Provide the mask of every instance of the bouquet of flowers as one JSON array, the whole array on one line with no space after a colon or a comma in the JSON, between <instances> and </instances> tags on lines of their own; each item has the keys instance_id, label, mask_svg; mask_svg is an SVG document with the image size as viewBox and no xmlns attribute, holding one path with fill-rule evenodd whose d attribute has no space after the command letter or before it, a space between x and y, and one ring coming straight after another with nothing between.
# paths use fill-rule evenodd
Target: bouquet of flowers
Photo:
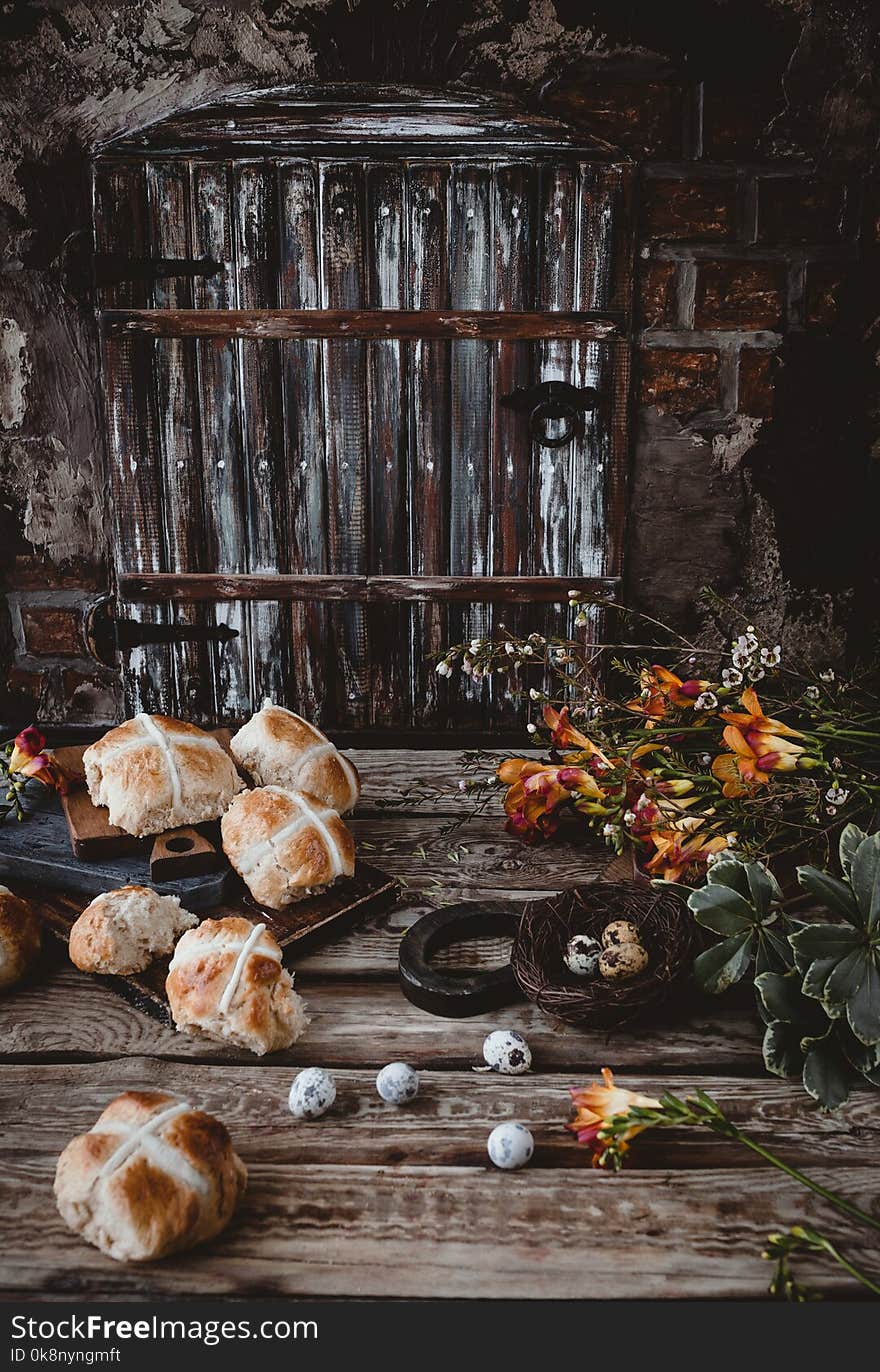
<instances>
[{"instance_id":1,"label":"bouquet of flowers","mask_svg":"<svg viewBox=\"0 0 880 1372\"><path fill-rule=\"evenodd\" d=\"M880 702L874 677L864 672L842 681L832 669L782 661L782 652L749 623L730 631L724 649L701 647L647 617L602 601L604 613L621 615L624 625L647 621L658 643L598 643L572 636L517 638L501 628L497 636L450 647L436 667L442 676L460 670L476 680L504 677L506 689L516 697L526 696L539 714L526 726L533 742L545 746L546 757L505 757L490 784L485 781L486 754L466 754L466 770L482 770L485 779L464 778L462 787L472 793L503 785L508 830L529 843L551 838L564 814L573 814L618 852L631 844L646 874L669 881L700 884L711 864L733 849L752 860L767 859L808 842L830 852L832 835L847 821L868 819L880 796ZM591 622L590 601L571 593L575 631ZM712 603L730 616L734 609L715 596Z\"/></svg>"}]
</instances>

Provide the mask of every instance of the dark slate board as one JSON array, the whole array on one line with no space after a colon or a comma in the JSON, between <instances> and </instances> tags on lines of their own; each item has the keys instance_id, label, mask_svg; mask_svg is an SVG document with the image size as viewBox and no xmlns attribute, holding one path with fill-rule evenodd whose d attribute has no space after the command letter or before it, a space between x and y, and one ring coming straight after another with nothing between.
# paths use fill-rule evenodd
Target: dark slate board
<instances>
[{"instance_id":1,"label":"dark slate board","mask_svg":"<svg viewBox=\"0 0 880 1372\"><path fill-rule=\"evenodd\" d=\"M0 878L13 882L24 882L89 898L128 884L147 885L161 893L178 896L186 908L195 911L207 910L223 902L237 889L237 879L227 863L216 872L154 884L150 874L151 840L146 840L139 851L121 857L88 861L77 859L72 853L67 822L56 797L46 807L32 814L23 822L8 821L0 826Z\"/></svg>"}]
</instances>

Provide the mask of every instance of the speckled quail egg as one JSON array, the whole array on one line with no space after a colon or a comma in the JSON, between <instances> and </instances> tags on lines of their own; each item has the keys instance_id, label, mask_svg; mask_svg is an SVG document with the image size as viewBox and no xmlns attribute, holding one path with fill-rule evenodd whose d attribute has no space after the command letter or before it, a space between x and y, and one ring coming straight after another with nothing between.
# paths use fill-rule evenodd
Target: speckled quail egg
<instances>
[{"instance_id":1,"label":"speckled quail egg","mask_svg":"<svg viewBox=\"0 0 880 1372\"><path fill-rule=\"evenodd\" d=\"M635 976L645 971L648 965L648 954L642 945L637 943L626 943L616 947L607 949L602 953L599 964L599 969L602 976L610 980L624 980Z\"/></svg>"},{"instance_id":2,"label":"speckled quail egg","mask_svg":"<svg viewBox=\"0 0 880 1372\"><path fill-rule=\"evenodd\" d=\"M607 925L602 934L602 944L605 949L610 949L626 944L637 944L641 941L637 926L630 921L618 920Z\"/></svg>"},{"instance_id":3,"label":"speckled quail egg","mask_svg":"<svg viewBox=\"0 0 880 1372\"><path fill-rule=\"evenodd\" d=\"M487 1144L488 1155L493 1164L502 1170L514 1170L522 1167L531 1159L534 1149L534 1142L532 1134L523 1124L512 1121L505 1121L494 1128L488 1137Z\"/></svg>"},{"instance_id":4,"label":"speckled quail egg","mask_svg":"<svg viewBox=\"0 0 880 1372\"><path fill-rule=\"evenodd\" d=\"M289 1097L289 1107L292 1114L299 1119L317 1119L328 1111L336 1099L336 1087L334 1079L327 1071L316 1067L311 1067L303 1070L297 1075L291 1086Z\"/></svg>"},{"instance_id":5,"label":"speckled quail egg","mask_svg":"<svg viewBox=\"0 0 880 1372\"><path fill-rule=\"evenodd\" d=\"M414 1099L419 1089L419 1074L409 1064L402 1062L393 1062L382 1068L376 1077L376 1087L381 1098L387 1102L396 1105L402 1105Z\"/></svg>"},{"instance_id":6,"label":"speckled quail egg","mask_svg":"<svg viewBox=\"0 0 880 1372\"><path fill-rule=\"evenodd\" d=\"M591 978L597 975L602 948L598 940L586 934L576 934L569 941L565 951L564 960L569 971L579 977Z\"/></svg>"},{"instance_id":7,"label":"speckled quail egg","mask_svg":"<svg viewBox=\"0 0 880 1372\"><path fill-rule=\"evenodd\" d=\"M530 1071L532 1057L528 1044L522 1035L512 1030L498 1030L492 1032L485 1038L482 1049L484 1060L490 1069L506 1075L519 1075Z\"/></svg>"}]
</instances>

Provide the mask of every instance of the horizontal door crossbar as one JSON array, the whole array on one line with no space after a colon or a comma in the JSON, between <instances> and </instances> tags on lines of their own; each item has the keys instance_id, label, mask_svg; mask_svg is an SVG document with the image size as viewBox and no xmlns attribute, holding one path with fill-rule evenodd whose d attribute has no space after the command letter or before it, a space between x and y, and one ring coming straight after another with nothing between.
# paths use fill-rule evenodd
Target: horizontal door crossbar
<instances>
[{"instance_id":1,"label":"horizontal door crossbar","mask_svg":"<svg viewBox=\"0 0 880 1372\"><path fill-rule=\"evenodd\" d=\"M621 583L618 577L581 577L523 576L519 577L314 575L168 573L123 574L119 581L119 598L132 603L175 601L198 602L231 601L306 601L315 600L381 603L423 602L502 603L565 602L571 589L586 593L613 593Z\"/></svg>"},{"instance_id":2,"label":"horizontal door crossbar","mask_svg":"<svg viewBox=\"0 0 880 1372\"><path fill-rule=\"evenodd\" d=\"M106 334L113 336L136 334L169 338L241 338L286 339L328 338L375 339L467 339L501 340L577 339L595 342L624 337L624 319L620 314L579 312L526 312L518 311L353 309L341 310L291 310L269 309L234 310L148 309L105 309L100 316Z\"/></svg>"}]
</instances>

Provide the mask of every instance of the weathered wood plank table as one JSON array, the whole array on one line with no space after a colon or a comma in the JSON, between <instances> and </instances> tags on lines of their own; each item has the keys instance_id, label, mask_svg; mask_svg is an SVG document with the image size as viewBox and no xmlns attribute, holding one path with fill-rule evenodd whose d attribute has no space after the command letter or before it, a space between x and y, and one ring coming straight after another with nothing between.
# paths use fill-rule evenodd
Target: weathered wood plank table
<instances>
[{"instance_id":1,"label":"weathered wood plank table","mask_svg":"<svg viewBox=\"0 0 880 1372\"><path fill-rule=\"evenodd\" d=\"M571 844L528 849L503 833L496 809L443 832L467 801L454 793L457 753L364 752L356 756L367 784L353 826L365 856L404 883L398 907L297 964L297 986L307 1001L313 1024L292 1051L261 1061L174 1033L134 1010L100 983L55 959L32 981L0 1001L0 1293L79 1298L182 1296L609 1297L760 1297L770 1273L760 1256L766 1232L802 1221L825 1225L853 1257L875 1271L879 1261L866 1234L745 1150L694 1130L647 1135L635 1148L632 1167L617 1177L597 1172L566 1130L567 1086L591 1079L604 1064L614 1067L626 1085L651 1093L702 1085L761 1141L877 1214L880 1113L876 1093L860 1092L840 1116L823 1116L798 1086L766 1076L761 1065L759 1025L748 1001L695 1004L671 1027L619 1034L610 1039L555 1023L524 1002L481 1019L440 1019L411 1007L397 987L396 954L400 934L426 909L460 898L524 899L598 877L609 867L605 849ZM90 1127L108 1099L122 1088L153 1086L180 1092L224 1119L251 1174L247 1196L229 1230L205 1249L144 1268L116 1264L68 1233L55 1208L51 1188L56 1156L71 1136ZM287 1093L295 1068L316 1063L333 1069L339 1088L336 1108L322 1121L298 1124L287 1112ZM475 1075L484 1034L499 1025L520 1028L532 1044L535 1071L522 1079ZM519 1173L497 1173L485 1158L486 1135L506 1117L528 1122L537 1143L532 1164ZM374 1088L376 1070L392 1059L408 1060L423 1073L420 1096L404 1110L384 1105ZM456 952L470 966L496 966L507 953L502 941L485 939ZM855 1284L827 1268L807 1273L821 1292L856 1294ZM421 787L437 799L415 809L382 808L407 785Z\"/></svg>"}]
</instances>

